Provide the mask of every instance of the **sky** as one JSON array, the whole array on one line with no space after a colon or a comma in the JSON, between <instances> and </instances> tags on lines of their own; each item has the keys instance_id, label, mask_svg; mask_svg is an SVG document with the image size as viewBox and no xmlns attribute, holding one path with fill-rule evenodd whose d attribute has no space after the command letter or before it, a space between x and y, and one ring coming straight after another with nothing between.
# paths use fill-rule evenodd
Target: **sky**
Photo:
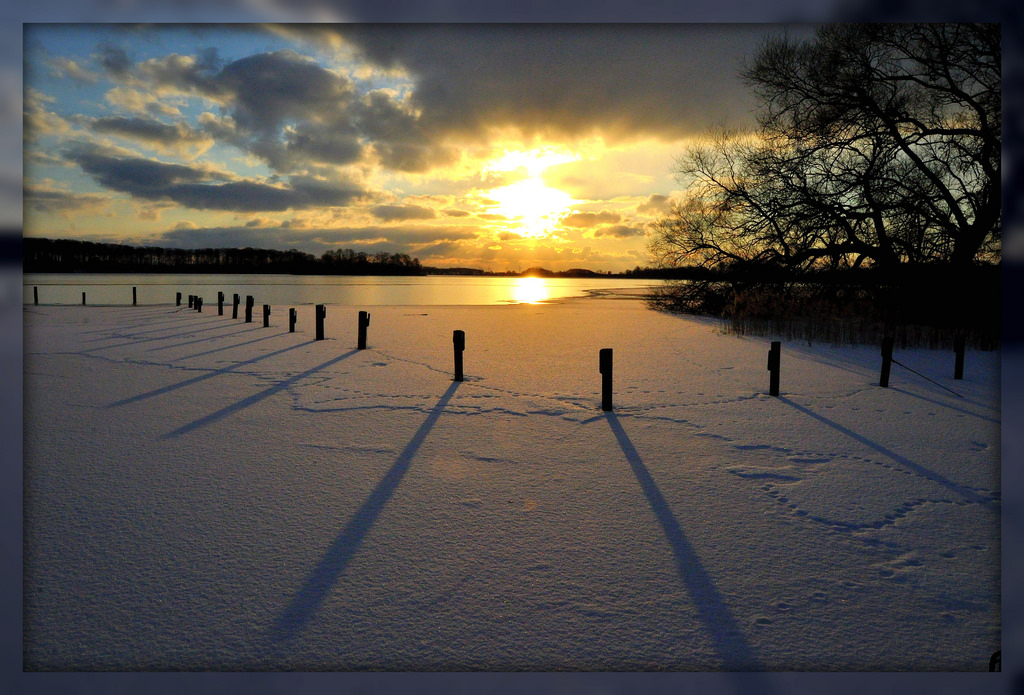
<instances>
[{"instance_id":1,"label":"sky","mask_svg":"<svg viewBox=\"0 0 1024 695\"><path fill-rule=\"evenodd\" d=\"M30 24L24 30L24 235L183 248L252 246L321 254L332 249L409 254L427 265L505 270L586 268L614 272L651 264L644 230L681 188L672 171L677 157L715 126L752 127L756 103L738 73L767 34L810 31L807 26L757 24L395 25L369 24L196 25Z\"/></svg>"}]
</instances>

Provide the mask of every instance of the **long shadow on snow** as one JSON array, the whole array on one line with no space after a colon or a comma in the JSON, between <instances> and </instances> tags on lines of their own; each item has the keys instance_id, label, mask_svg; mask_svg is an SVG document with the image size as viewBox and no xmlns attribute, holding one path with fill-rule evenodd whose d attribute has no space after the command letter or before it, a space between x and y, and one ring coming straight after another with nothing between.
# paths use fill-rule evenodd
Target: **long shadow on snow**
<instances>
[{"instance_id":1,"label":"long shadow on snow","mask_svg":"<svg viewBox=\"0 0 1024 695\"><path fill-rule=\"evenodd\" d=\"M275 622L270 630L270 638L276 642L289 640L302 630L316 612L338 578L344 571L404 476L418 450L458 388L460 382L453 382L437 403L390 469L351 518L279 618Z\"/></svg>"},{"instance_id":2,"label":"long shadow on snow","mask_svg":"<svg viewBox=\"0 0 1024 695\"><path fill-rule=\"evenodd\" d=\"M194 329L195 328L186 329L181 332L169 335L153 336L143 338L133 339L137 336L117 336L117 338L128 339L124 342L111 345L103 345L80 350L75 352L83 354L104 350L114 349L134 346L143 343L162 341L196 334L214 330L219 330L232 327L232 324L226 323L221 323L204 328ZM107 340L115 339L113 336ZM165 328L164 331L172 329Z\"/></svg>"},{"instance_id":3,"label":"long shadow on snow","mask_svg":"<svg viewBox=\"0 0 1024 695\"><path fill-rule=\"evenodd\" d=\"M145 352L155 352L184 346L197 343L208 342L211 340L219 339L250 331L255 329L253 325L246 326L245 324L222 324L223 327L233 327L238 326L238 330L233 331L220 336L204 336L181 342L149 348ZM195 334L220 328L222 326L214 326L214 327L191 331L181 334L182 338L186 336L191 337ZM178 337L178 335L155 338L151 340L164 340Z\"/></svg>"},{"instance_id":4,"label":"long shadow on snow","mask_svg":"<svg viewBox=\"0 0 1024 695\"><path fill-rule=\"evenodd\" d=\"M308 341L239 362L223 369L213 370L187 380L156 389L108 404L105 408L112 408L119 407L164 394L205 380L223 374L231 372L243 366L257 362L312 343L314 341Z\"/></svg>"},{"instance_id":5,"label":"long shadow on snow","mask_svg":"<svg viewBox=\"0 0 1024 695\"><path fill-rule=\"evenodd\" d=\"M323 363L275 384L275 385L199 419L178 428L162 436L161 439L166 439L178 436L206 426L238 411L248 407L286 388L315 373L347 358L355 354L359 350L352 350L348 352L333 358ZM272 354L279 354L282 350Z\"/></svg>"},{"instance_id":6,"label":"long shadow on snow","mask_svg":"<svg viewBox=\"0 0 1024 695\"><path fill-rule=\"evenodd\" d=\"M935 399L911 392L903 388L890 386L891 391L900 393L960 413L996 424L1000 424L1000 419L988 416ZM989 406L982 403L973 401L964 397L964 401L977 407L992 410L998 410L998 406Z\"/></svg>"},{"instance_id":7,"label":"long shadow on snow","mask_svg":"<svg viewBox=\"0 0 1024 695\"><path fill-rule=\"evenodd\" d=\"M712 580L670 509L669 505L655 483L614 412L606 412L605 417L636 477L651 508L662 527L674 553L678 573L696 606L699 617L722 659L725 670L736 671L759 671L763 669L754 651L747 642L736 620L717 591Z\"/></svg>"},{"instance_id":8,"label":"long shadow on snow","mask_svg":"<svg viewBox=\"0 0 1024 695\"><path fill-rule=\"evenodd\" d=\"M979 504L991 510L995 510L998 503L993 497L982 495L966 486L961 485L938 474L835 422L807 408L796 403L785 397L779 397L778 400L811 417L835 429L841 433L875 450L898 464L927 479L940 484L969 502Z\"/></svg>"},{"instance_id":9,"label":"long shadow on snow","mask_svg":"<svg viewBox=\"0 0 1024 695\"><path fill-rule=\"evenodd\" d=\"M124 330L130 330L136 328L146 328L165 323L180 323L181 319L181 314L185 307L178 307L176 311L172 306L171 312L164 308L158 308L151 312L149 311L144 312L140 311L136 308L132 308L131 315L132 319L139 319L144 322L125 325L120 326ZM80 335L90 335L98 333L108 332L112 329L108 326L93 329L86 331L82 331ZM161 321L149 320L151 317L171 317ZM188 312L193 312L189 308Z\"/></svg>"},{"instance_id":10,"label":"long shadow on snow","mask_svg":"<svg viewBox=\"0 0 1024 695\"><path fill-rule=\"evenodd\" d=\"M214 348L210 350L205 350L202 352L195 352L189 355L183 355L180 357L175 357L170 361L179 362L184 359L193 359L207 355L211 355L215 352L221 352L235 348L250 345L275 338L281 338L288 335L287 333L276 333L260 338L255 338L242 343L233 343L230 345L222 345L218 348ZM201 342L207 342L206 340Z\"/></svg>"}]
</instances>

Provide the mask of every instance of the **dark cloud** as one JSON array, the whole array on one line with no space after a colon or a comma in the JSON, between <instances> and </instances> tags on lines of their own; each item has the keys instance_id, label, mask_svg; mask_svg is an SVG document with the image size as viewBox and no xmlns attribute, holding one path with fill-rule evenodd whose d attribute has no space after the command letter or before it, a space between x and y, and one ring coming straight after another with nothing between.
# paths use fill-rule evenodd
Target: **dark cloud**
<instances>
[{"instance_id":1,"label":"dark cloud","mask_svg":"<svg viewBox=\"0 0 1024 695\"><path fill-rule=\"evenodd\" d=\"M436 217L436 213L431 209L426 207L410 204L405 205L381 205L370 208L370 212L379 219L386 220L432 219Z\"/></svg>"},{"instance_id":2,"label":"dark cloud","mask_svg":"<svg viewBox=\"0 0 1024 695\"><path fill-rule=\"evenodd\" d=\"M461 243L445 241L438 243L420 247L415 250L416 257L422 261L424 259L444 259L463 254L465 250Z\"/></svg>"},{"instance_id":3,"label":"dark cloud","mask_svg":"<svg viewBox=\"0 0 1024 695\"><path fill-rule=\"evenodd\" d=\"M466 217L471 215L471 213L467 211L458 209L447 209L443 211L444 215L448 217Z\"/></svg>"},{"instance_id":4,"label":"dark cloud","mask_svg":"<svg viewBox=\"0 0 1024 695\"><path fill-rule=\"evenodd\" d=\"M210 174L200 169L178 164L170 164L138 157L116 157L104 153L97 148L82 147L70 150L65 154L69 160L76 163L104 187L148 199L168 197L166 191L173 186L193 184L210 179Z\"/></svg>"},{"instance_id":5,"label":"dark cloud","mask_svg":"<svg viewBox=\"0 0 1024 695\"><path fill-rule=\"evenodd\" d=\"M374 148L382 166L394 170L412 173L425 172L436 166L442 166L453 163L458 160L459 154L458 149L444 145L407 142L376 142Z\"/></svg>"},{"instance_id":6,"label":"dark cloud","mask_svg":"<svg viewBox=\"0 0 1024 695\"><path fill-rule=\"evenodd\" d=\"M446 227L432 228L407 228L401 229L377 227L347 228L321 228L299 229L282 226L252 227L247 226L198 228L177 228L165 232L152 243L179 248L241 248L248 247L284 250L295 248L319 255L324 251L341 246L368 253L383 250L393 253L421 253L424 248L458 242L459 240L476 238L476 230Z\"/></svg>"},{"instance_id":7,"label":"dark cloud","mask_svg":"<svg viewBox=\"0 0 1024 695\"><path fill-rule=\"evenodd\" d=\"M228 210L242 212L267 211L283 211L290 208L309 207L294 192L287 189L249 181L213 184L180 184L167 187L160 197L167 197L186 207L197 209L216 210Z\"/></svg>"},{"instance_id":8,"label":"dark cloud","mask_svg":"<svg viewBox=\"0 0 1024 695\"><path fill-rule=\"evenodd\" d=\"M112 75L116 77L126 77L133 66L134 62L122 48L109 44L104 44L98 47L95 56L96 61L106 70Z\"/></svg>"},{"instance_id":9,"label":"dark cloud","mask_svg":"<svg viewBox=\"0 0 1024 695\"><path fill-rule=\"evenodd\" d=\"M276 170L285 173L300 170L311 164L345 165L360 161L366 152L360 125L384 126L383 109L363 116L353 81L317 64L313 59L290 50L256 54L224 64L215 50L209 49L194 57L174 55L140 64L138 72L158 88L172 88L211 99L221 105L222 117L205 116L201 122L207 133L260 157ZM381 158L396 161L396 168L423 167L422 158L399 155Z\"/></svg>"},{"instance_id":10,"label":"dark cloud","mask_svg":"<svg viewBox=\"0 0 1024 695\"><path fill-rule=\"evenodd\" d=\"M294 26L287 31L310 38L334 31L353 46L364 59L383 68L404 68L413 84L407 95L379 89L361 92L362 85L291 49L255 54L225 63L214 48L193 56L171 55L134 64L121 48L101 46L96 58L114 77L159 89L171 88L210 99L220 105L221 118L204 122L207 132L258 156L280 173L296 172L311 163L343 165L361 162L371 151L385 168L414 174L459 161L458 138L482 138L490 127L514 126L527 134L587 136L599 133L610 139L654 136L670 139L704 130L710 122L746 120L753 102L736 78L740 60L769 29L761 26L669 25L337 25L333 28Z\"/></svg>"},{"instance_id":11,"label":"dark cloud","mask_svg":"<svg viewBox=\"0 0 1024 695\"><path fill-rule=\"evenodd\" d=\"M302 204L297 206L301 208L325 206L344 206L358 200L370 200L375 196L367 191L360 185L344 178L336 178L330 179L304 175L300 176L296 175L289 178L289 182L297 197L301 199Z\"/></svg>"},{"instance_id":12,"label":"dark cloud","mask_svg":"<svg viewBox=\"0 0 1024 695\"><path fill-rule=\"evenodd\" d=\"M346 128L335 128L319 125L304 124L287 135L285 143L272 152L277 156L268 156L268 161L277 170L287 170L301 166L308 162L337 165L346 165L360 161L364 155L364 147L358 134Z\"/></svg>"},{"instance_id":13,"label":"dark cloud","mask_svg":"<svg viewBox=\"0 0 1024 695\"><path fill-rule=\"evenodd\" d=\"M112 134L167 146L201 141L205 136L180 123L171 125L152 119L136 117L104 117L96 119L92 122L92 128L97 132Z\"/></svg>"},{"instance_id":14,"label":"dark cloud","mask_svg":"<svg viewBox=\"0 0 1024 695\"><path fill-rule=\"evenodd\" d=\"M187 207L198 209L256 212L345 205L364 193L356 187L307 177L293 177L290 186L279 186L248 180L232 180L232 176L206 169L136 157L114 156L94 147L78 147L68 151L65 155L106 188L146 200L170 200Z\"/></svg>"},{"instance_id":15,"label":"dark cloud","mask_svg":"<svg viewBox=\"0 0 1024 695\"><path fill-rule=\"evenodd\" d=\"M355 92L351 81L318 65L312 60L293 51L287 50L254 55L229 63L214 77L209 80L213 94L220 96L231 95L230 110L239 127L259 133L275 133L287 117L304 121L313 119L321 115L334 115L353 99Z\"/></svg>"},{"instance_id":16,"label":"dark cloud","mask_svg":"<svg viewBox=\"0 0 1024 695\"><path fill-rule=\"evenodd\" d=\"M24 209L44 213L69 212L91 208L103 202L101 198L93 194L78 194L59 190L45 189L35 186L25 185L23 193Z\"/></svg>"},{"instance_id":17,"label":"dark cloud","mask_svg":"<svg viewBox=\"0 0 1024 695\"><path fill-rule=\"evenodd\" d=\"M405 68L417 83L410 102L422 115L417 126L427 133L461 132L476 135L491 126L511 125L528 132L585 135L596 130L615 137L658 136L673 138L703 130L714 120L747 120L753 102L737 78L741 57L748 55L771 27L756 25L516 25L340 25L336 31L360 49L367 59L387 68Z\"/></svg>"},{"instance_id":18,"label":"dark cloud","mask_svg":"<svg viewBox=\"0 0 1024 695\"><path fill-rule=\"evenodd\" d=\"M561 224L565 226L577 228L587 228L597 226L603 224L611 224L620 221L621 217L618 213L603 211L598 213L573 213L561 219Z\"/></svg>"},{"instance_id":19,"label":"dark cloud","mask_svg":"<svg viewBox=\"0 0 1024 695\"><path fill-rule=\"evenodd\" d=\"M597 230L593 233L595 237L603 237L626 238L637 236L642 236L644 233L643 229L632 227L625 225L616 225L609 227L605 227Z\"/></svg>"},{"instance_id":20,"label":"dark cloud","mask_svg":"<svg viewBox=\"0 0 1024 695\"><path fill-rule=\"evenodd\" d=\"M668 211L670 199L665 195L654 194L649 196L646 202L639 205L636 209L638 213L655 215Z\"/></svg>"}]
</instances>

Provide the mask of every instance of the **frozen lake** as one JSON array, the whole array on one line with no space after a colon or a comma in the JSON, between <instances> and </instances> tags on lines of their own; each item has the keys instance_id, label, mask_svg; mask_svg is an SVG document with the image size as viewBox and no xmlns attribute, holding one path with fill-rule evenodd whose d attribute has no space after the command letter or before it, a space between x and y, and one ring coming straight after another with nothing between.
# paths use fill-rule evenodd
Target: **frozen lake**
<instances>
[{"instance_id":1,"label":"frozen lake","mask_svg":"<svg viewBox=\"0 0 1024 695\"><path fill-rule=\"evenodd\" d=\"M80 304L83 291L90 305L123 305L132 303L132 287L137 287L137 302L142 305L174 303L176 292L201 296L206 307L216 303L218 291L223 291L229 305L234 294L254 296L256 304L285 305L321 304L351 306L438 305L493 305L543 302L612 291L638 294L661 281L614 278L536 278L457 276L332 276L232 274L25 274L23 284L23 302L29 304L34 302L34 289L38 289L39 304L48 305Z\"/></svg>"},{"instance_id":2,"label":"frozen lake","mask_svg":"<svg viewBox=\"0 0 1024 695\"><path fill-rule=\"evenodd\" d=\"M24 311L24 668L31 671L105 670L490 671L984 671L1002 640L999 353L969 351L964 380L953 380L951 351L900 350L899 361L935 381L896 369L889 389L878 387L878 349L783 344L781 397L767 396L766 339L722 335L714 322L647 311L641 302L585 298L541 305L376 307L367 350L355 350L355 307L329 312L326 341L312 340L313 306L299 307L299 331L290 334L278 312L267 327L171 305L136 307L25 306ZM600 411L598 349L615 348L615 411ZM452 382L452 329L466 329L465 382Z\"/></svg>"}]
</instances>

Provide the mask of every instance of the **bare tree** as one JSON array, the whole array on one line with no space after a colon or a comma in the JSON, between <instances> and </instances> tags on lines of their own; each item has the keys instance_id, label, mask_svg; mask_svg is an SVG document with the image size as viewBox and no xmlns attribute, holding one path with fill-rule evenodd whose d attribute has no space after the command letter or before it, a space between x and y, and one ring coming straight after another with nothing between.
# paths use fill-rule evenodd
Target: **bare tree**
<instances>
[{"instance_id":1,"label":"bare tree","mask_svg":"<svg viewBox=\"0 0 1024 695\"><path fill-rule=\"evenodd\" d=\"M954 269L966 268L981 260L998 261L1001 253L1001 46L999 25L839 25L822 27L809 42L779 37L766 39L743 76L761 102L756 133L714 132L705 144L691 149L677 160L677 178L685 187L684 197L651 228L651 249L659 264L713 267L744 265L776 266L798 271L869 266L899 271L907 267L939 264Z\"/></svg>"}]
</instances>

